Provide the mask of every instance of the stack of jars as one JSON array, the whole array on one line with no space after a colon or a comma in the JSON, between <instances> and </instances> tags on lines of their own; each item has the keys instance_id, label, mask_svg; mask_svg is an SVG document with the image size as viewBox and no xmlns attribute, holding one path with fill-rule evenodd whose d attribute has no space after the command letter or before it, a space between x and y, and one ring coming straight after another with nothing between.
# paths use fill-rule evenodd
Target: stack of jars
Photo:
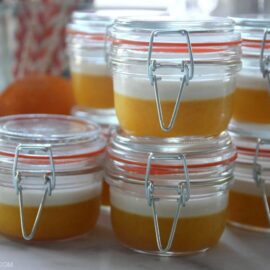
<instances>
[{"instance_id":1,"label":"stack of jars","mask_svg":"<svg viewBox=\"0 0 270 270\"><path fill-rule=\"evenodd\" d=\"M270 156L270 113L269 48L270 37L269 35L270 17L259 16L261 17L235 18L236 26L242 35L243 67L237 78L237 88L234 99L235 102L234 107L233 120L230 125L229 130L235 144L238 150L238 157L236 163L235 178L235 182L230 193L229 214L229 221L234 225L241 227L259 231L270 232L270 212L269 208L270 196L270 176L269 172L270 166L269 160Z\"/></svg>"},{"instance_id":2,"label":"stack of jars","mask_svg":"<svg viewBox=\"0 0 270 270\"><path fill-rule=\"evenodd\" d=\"M192 253L206 250L217 243L225 227L228 198L228 188L233 178L233 170L236 153L229 135L225 131L231 118L236 75L240 68L240 35L235 32L233 23L230 19L216 18L201 20L180 20L165 17L131 18L117 18L109 30L109 37L111 48L108 57L112 71L115 107L121 129L116 130L109 143L106 164L106 180L110 187L111 219L114 232L123 245L140 252L163 255L172 255Z\"/></svg>"}]
</instances>

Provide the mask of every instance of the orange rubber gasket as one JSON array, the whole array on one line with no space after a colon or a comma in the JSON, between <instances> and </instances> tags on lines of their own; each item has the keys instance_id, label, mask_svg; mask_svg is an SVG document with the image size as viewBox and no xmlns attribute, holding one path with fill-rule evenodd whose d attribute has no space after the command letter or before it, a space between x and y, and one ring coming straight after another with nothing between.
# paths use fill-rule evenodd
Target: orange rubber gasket
<instances>
[{"instance_id":1,"label":"orange rubber gasket","mask_svg":"<svg viewBox=\"0 0 270 270\"><path fill-rule=\"evenodd\" d=\"M128 171L135 172L142 174L146 172L146 168L147 164L145 163L133 161L122 159L111 154L108 154L109 158L110 158L116 161L125 163L127 163L122 167ZM171 172L172 169L182 169L185 167L182 165L169 165L151 164L151 171L150 169L151 174L162 174L160 175L172 173ZM213 166L226 165L236 160L237 156L237 152L233 156L226 160L204 164L188 165L188 169L203 168L211 167ZM134 165L141 166L139 167L130 167L126 165L126 164Z\"/></svg>"},{"instance_id":2,"label":"orange rubber gasket","mask_svg":"<svg viewBox=\"0 0 270 270\"><path fill-rule=\"evenodd\" d=\"M195 43L191 43L193 53L202 53L221 52L225 50L219 47L221 47L230 46L236 46L241 44L241 41L239 40L240 41L223 42ZM172 43L158 42L154 42L152 49L153 52L184 53L188 53L188 47L186 43ZM140 46L143 48L137 48L133 50L142 51L147 51L149 46L149 42L139 41L135 41L119 39L115 39L117 40L113 40L112 44L115 45L131 45ZM220 48L216 48L214 47L218 47Z\"/></svg>"},{"instance_id":3,"label":"orange rubber gasket","mask_svg":"<svg viewBox=\"0 0 270 270\"><path fill-rule=\"evenodd\" d=\"M263 40L251 39L242 39L242 45L243 47L252 48L257 48L261 49L262 41ZM265 49L270 49L270 40L266 40L265 43Z\"/></svg>"},{"instance_id":4,"label":"orange rubber gasket","mask_svg":"<svg viewBox=\"0 0 270 270\"><path fill-rule=\"evenodd\" d=\"M73 160L80 159L94 157L99 155L105 152L106 148L106 147L103 148L97 151L74 155L64 156L59 156L53 157L55 164L60 164L71 163L75 161ZM20 154L18 157L19 157L21 163L26 164L33 164L38 165L36 164L45 165L50 164L49 159L47 156L29 155ZM15 154L13 154L6 152L0 152L0 156L15 158Z\"/></svg>"},{"instance_id":5,"label":"orange rubber gasket","mask_svg":"<svg viewBox=\"0 0 270 270\"><path fill-rule=\"evenodd\" d=\"M247 155L250 156L254 156L256 153L256 149L254 148L238 147L237 146L237 151L240 151L247 152ZM259 152L259 157L270 157L270 150L260 149Z\"/></svg>"}]
</instances>

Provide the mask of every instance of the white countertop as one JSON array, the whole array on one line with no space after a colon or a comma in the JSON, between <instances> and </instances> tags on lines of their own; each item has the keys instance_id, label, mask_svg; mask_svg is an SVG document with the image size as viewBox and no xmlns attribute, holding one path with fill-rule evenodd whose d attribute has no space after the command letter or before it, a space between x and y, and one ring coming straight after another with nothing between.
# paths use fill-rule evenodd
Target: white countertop
<instances>
[{"instance_id":1,"label":"white countertop","mask_svg":"<svg viewBox=\"0 0 270 270\"><path fill-rule=\"evenodd\" d=\"M217 270L221 269L232 270L270 270L270 234L256 233L228 227L223 235L221 240L216 247L204 253L183 257L160 257L138 254L131 251L123 247L118 243L111 230L109 214L103 210L97 228L88 235L76 240L32 245L21 242L16 242L0 237L0 270L5 269L36 269L40 270L47 269L53 270L70 269L117 270L127 269L130 270L140 269L149 270L181 270L210 269Z\"/></svg>"}]
</instances>

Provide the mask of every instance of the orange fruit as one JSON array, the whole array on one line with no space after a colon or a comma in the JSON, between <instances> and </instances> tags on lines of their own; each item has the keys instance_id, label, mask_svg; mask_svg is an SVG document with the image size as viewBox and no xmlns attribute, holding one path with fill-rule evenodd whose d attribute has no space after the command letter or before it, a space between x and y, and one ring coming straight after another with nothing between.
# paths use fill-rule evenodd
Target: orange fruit
<instances>
[{"instance_id":1,"label":"orange fruit","mask_svg":"<svg viewBox=\"0 0 270 270\"><path fill-rule=\"evenodd\" d=\"M61 77L49 75L38 74L34 74L18 80L8 86L3 92L0 97L0 116L15 114L41 113L52 114L70 114L71 108L75 105L75 101L72 90L71 83L67 80Z\"/></svg>"}]
</instances>

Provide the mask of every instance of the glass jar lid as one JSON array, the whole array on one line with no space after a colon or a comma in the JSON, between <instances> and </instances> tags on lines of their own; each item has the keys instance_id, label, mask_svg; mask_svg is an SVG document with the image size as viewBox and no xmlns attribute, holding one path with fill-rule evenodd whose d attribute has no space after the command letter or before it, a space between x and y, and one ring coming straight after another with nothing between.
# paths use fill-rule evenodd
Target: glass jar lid
<instances>
[{"instance_id":1,"label":"glass jar lid","mask_svg":"<svg viewBox=\"0 0 270 270\"><path fill-rule=\"evenodd\" d=\"M195 18L179 20L179 18L164 16L150 16L145 18L133 17L124 17L116 19L113 25L109 30L109 39L111 39L112 45L110 58L114 70L125 69L121 72L129 73L127 64L140 65L146 66L139 71L137 69L138 74L144 74L151 71L151 64L153 71L161 72L167 68L179 68L185 69L184 64L189 64L189 79L193 78L193 71L195 68L194 76L201 76L201 70L198 69L202 66L204 71L207 66L207 75L216 74L233 74L239 70L241 66L240 55L240 34L234 31L234 24L231 19L221 18L207 18L201 19ZM168 76L172 71L163 72ZM215 68L219 65L220 69Z\"/></svg>"},{"instance_id":2,"label":"glass jar lid","mask_svg":"<svg viewBox=\"0 0 270 270\"><path fill-rule=\"evenodd\" d=\"M88 121L70 116L59 115L33 114L26 115L17 115L1 117L0 122L0 152L2 160L1 165L7 167L13 166L14 160L14 156L18 158L20 163L24 164L29 170L37 165L44 166L49 164L49 159L48 155L52 155L56 168L60 169L60 167L66 171L77 170L82 168L77 165L81 162L85 162L88 158L97 157L104 154L105 146L105 139L100 134L100 130L99 126ZM89 163L88 167L98 166Z\"/></svg>"},{"instance_id":3,"label":"glass jar lid","mask_svg":"<svg viewBox=\"0 0 270 270\"><path fill-rule=\"evenodd\" d=\"M100 175L105 149L106 140L100 134L100 129L98 125L78 118L62 115L36 114L29 114L27 115L13 115L0 118L0 171L1 177L0 181L1 189L6 188L8 189L13 186L14 192L18 197L18 203L22 235L25 240L31 240L36 233L44 206L48 197L53 196L58 200L68 195L62 196L69 190L74 191L80 189L85 189L90 186L99 189L100 185L100 178L96 175ZM40 195L40 200L37 213L30 233L26 232L25 225L24 202L37 202ZM76 196L76 192L69 194Z\"/></svg>"},{"instance_id":4,"label":"glass jar lid","mask_svg":"<svg viewBox=\"0 0 270 270\"><path fill-rule=\"evenodd\" d=\"M222 181L220 176L222 170L232 173L233 162L236 158L236 152L229 136L225 131L219 137L208 137L206 138L192 137L162 138L152 137L137 137L128 135L118 129L113 136L108 146L108 159L114 162L114 166L117 167L116 174L124 171L131 173L131 177L139 181L143 180L148 168L151 174L165 176L167 181L176 182L175 175L184 172L186 166L190 176L197 173L197 177L191 177L191 184L193 180L199 183L214 182L215 180ZM211 174L211 177L202 178L198 179L198 175L203 172ZM228 176L224 171L224 181L232 178L232 175ZM107 168L109 172L111 168L109 164ZM218 171L219 177L216 174Z\"/></svg>"}]
</instances>

